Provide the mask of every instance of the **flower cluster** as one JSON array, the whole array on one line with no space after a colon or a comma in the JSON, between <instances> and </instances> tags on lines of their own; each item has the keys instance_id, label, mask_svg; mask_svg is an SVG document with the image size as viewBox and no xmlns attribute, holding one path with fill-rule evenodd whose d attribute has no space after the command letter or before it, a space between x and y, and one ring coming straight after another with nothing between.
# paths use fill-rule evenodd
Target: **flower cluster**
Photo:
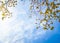
<instances>
[{"instance_id":1,"label":"flower cluster","mask_svg":"<svg viewBox=\"0 0 60 43\"><path fill-rule=\"evenodd\" d=\"M33 13L36 14L36 16L38 19L36 19L36 21L39 21L39 24L38 23L36 23L38 26L37 26L37 29L40 28L42 26L44 30L46 30L50 28L50 30L53 30L54 29L53 22L54 20L58 20L60 22L60 9L58 9L60 7L60 3L58 2L58 0L54 0L52 2L49 2L49 0L31 0L31 4L30 4L30 11L31 11L31 15L33 15ZM42 9L42 7L46 7L45 9ZM57 2L56 4L55 2ZM43 10L45 10L44 12ZM39 15L38 17L37 15ZM40 16L40 17L39 17ZM42 16L42 17L41 17Z\"/></svg>"},{"instance_id":2,"label":"flower cluster","mask_svg":"<svg viewBox=\"0 0 60 43\"><path fill-rule=\"evenodd\" d=\"M7 7L15 7L16 4L17 6L17 0L9 0L5 1L0 1L0 12L2 12L1 16L2 14L2 20L4 20L6 18L10 18L12 13L9 11Z\"/></svg>"}]
</instances>

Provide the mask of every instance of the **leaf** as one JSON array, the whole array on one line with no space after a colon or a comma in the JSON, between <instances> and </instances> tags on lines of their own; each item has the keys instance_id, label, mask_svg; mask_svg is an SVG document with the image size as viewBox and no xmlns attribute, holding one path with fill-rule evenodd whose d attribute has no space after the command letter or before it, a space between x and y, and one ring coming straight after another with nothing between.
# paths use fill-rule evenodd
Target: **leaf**
<instances>
[{"instance_id":1,"label":"leaf","mask_svg":"<svg viewBox=\"0 0 60 43\"><path fill-rule=\"evenodd\" d=\"M47 9L46 8L45 14L49 14L49 10Z\"/></svg>"},{"instance_id":2,"label":"leaf","mask_svg":"<svg viewBox=\"0 0 60 43\"><path fill-rule=\"evenodd\" d=\"M53 3L55 2L51 2L50 5L52 8L53 9L57 8L59 7L55 4Z\"/></svg>"},{"instance_id":3,"label":"leaf","mask_svg":"<svg viewBox=\"0 0 60 43\"><path fill-rule=\"evenodd\" d=\"M44 17L44 21L47 21L46 17L45 19Z\"/></svg>"},{"instance_id":4,"label":"leaf","mask_svg":"<svg viewBox=\"0 0 60 43\"><path fill-rule=\"evenodd\" d=\"M54 28L53 25L50 29L51 30L55 29Z\"/></svg>"},{"instance_id":5,"label":"leaf","mask_svg":"<svg viewBox=\"0 0 60 43\"><path fill-rule=\"evenodd\" d=\"M55 11L58 13L59 11L60 13L60 10Z\"/></svg>"},{"instance_id":6,"label":"leaf","mask_svg":"<svg viewBox=\"0 0 60 43\"><path fill-rule=\"evenodd\" d=\"M52 9L58 8L58 6L54 4L52 7Z\"/></svg>"},{"instance_id":7,"label":"leaf","mask_svg":"<svg viewBox=\"0 0 60 43\"><path fill-rule=\"evenodd\" d=\"M40 27L41 26L37 26L36 29L39 29Z\"/></svg>"},{"instance_id":8,"label":"leaf","mask_svg":"<svg viewBox=\"0 0 60 43\"><path fill-rule=\"evenodd\" d=\"M3 13L2 16L3 18L5 15L5 13Z\"/></svg>"},{"instance_id":9,"label":"leaf","mask_svg":"<svg viewBox=\"0 0 60 43\"><path fill-rule=\"evenodd\" d=\"M37 30L39 27L36 27Z\"/></svg>"},{"instance_id":10,"label":"leaf","mask_svg":"<svg viewBox=\"0 0 60 43\"><path fill-rule=\"evenodd\" d=\"M56 12L52 13L54 14L54 17L58 17L56 16Z\"/></svg>"},{"instance_id":11,"label":"leaf","mask_svg":"<svg viewBox=\"0 0 60 43\"><path fill-rule=\"evenodd\" d=\"M33 7L34 6L30 6L30 11Z\"/></svg>"},{"instance_id":12,"label":"leaf","mask_svg":"<svg viewBox=\"0 0 60 43\"><path fill-rule=\"evenodd\" d=\"M59 0L55 0L53 1L57 1Z\"/></svg>"},{"instance_id":13,"label":"leaf","mask_svg":"<svg viewBox=\"0 0 60 43\"><path fill-rule=\"evenodd\" d=\"M52 14L52 9L50 9L50 14Z\"/></svg>"},{"instance_id":14,"label":"leaf","mask_svg":"<svg viewBox=\"0 0 60 43\"><path fill-rule=\"evenodd\" d=\"M39 9L39 6L37 6L36 9Z\"/></svg>"},{"instance_id":15,"label":"leaf","mask_svg":"<svg viewBox=\"0 0 60 43\"><path fill-rule=\"evenodd\" d=\"M49 5L47 1L46 4L47 7Z\"/></svg>"},{"instance_id":16,"label":"leaf","mask_svg":"<svg viewBox=\"0 0 60 43\"><path fill-rule=\"evenodd\" d=\"M44 0L47 2L48 2L48 0Z\"/></svg>"},{"instance_id":17,"label":"leaf","mask_svg":"<svg viewBox=\"0 0 60 43\"><path fill-rule=\"evenodd\" d=\"M47 27L43 27L44 30L47 30Z\"/></svg>"},{"instance_id":18,"label":"leaf","mask_svg":"<svg viewBox=\"0 0 60 43\"><path fill-rule=\"evenodd\" d=\"M44 5L44 2L42 2L42 5Z\"/></svg>"},{"instance_id":19,"label":"leaf","mask_svg":"<svg viewBox=\"0 0 60 43\"><path fill-rule=\"evenodd\" d=\"M43 14L42 10L41 12L40 10L40 14Z\"/></svg>"},{"instance_id":20,"label":"leaf","mask_svg":"<svg viewBox=\"0 0 60 43\"><path fill-rule=\"evenodd\" d=\"M56 17L59 19L59 16Z\"/></svg>"},{"instance_id":21,"label":"leaf","mask_svg":"<svg viewBox=\"0 0 60 43\"><path fill-rule=\"evenodd\" d=\"M54 2L51 2L50 5L53 6L54 6Z\"/></svg>"},{"instance_id":22,"label":"leaf","mask_svg":"<svg viewBox=\"0 0 60 43\"><path fill-rule=\"evenodd\" d=\"M60 23L60 18L59 21Z\"/></svg>"},{"instance_id":23,"label":"leaf","mask_svg":"<svg viewBox=\"0 0 60 43\"><path fill-rule=\"evenodd\" d=\"M2 19L3 21L5 17L2 17Z\"/></svg>"},{"instance_id":24,"label":"leaf","mask_svg":"<svg viewBox=\"0 0 60 43\"><path fill-rule=\"evenodd\" d=\"M53 24L52 20L50 24Z\"/></svg>"},{"instance_id":25,"label":"leaf","mask_svg":"<svg viewBox=\"0 0 60 43\"><path fill-rule=\"evenodd\" d=\"M55 4L58 5L60 5L60 3Z\"/></svg>"}]
</instances>

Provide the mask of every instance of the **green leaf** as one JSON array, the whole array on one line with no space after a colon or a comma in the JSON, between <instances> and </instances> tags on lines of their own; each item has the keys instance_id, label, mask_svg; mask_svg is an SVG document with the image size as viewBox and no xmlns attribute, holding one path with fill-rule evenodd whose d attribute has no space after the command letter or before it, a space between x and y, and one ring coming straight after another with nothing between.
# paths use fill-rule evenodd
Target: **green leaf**
<instances>
[{"instance_id":1,"label":"green leaf","mask_svg":"<svg viewBox=\"0 0 60 43\"><path fill-rule=\"evenodd\" d=\"M53 24L52 20L50 24Z\"/></svg>"},{"instance_id":2,"label":"green leaf","mask_svg":"<svg viewBox=\"0 0 60 43\"><path fill-rule=\"evenodd\" d=\"M50 29L51 30L55 29L54 28L53 25Z\"/></svg>"},{"instance_id":3,"label":"green leaf","mask_svg":"<svg viewBox=\"0 0 60 43\"><path fill-rule=\"evenodd\" d=\"M3 21L5 17L2 17L2 19Z\"/></svg>"}]
</instances>

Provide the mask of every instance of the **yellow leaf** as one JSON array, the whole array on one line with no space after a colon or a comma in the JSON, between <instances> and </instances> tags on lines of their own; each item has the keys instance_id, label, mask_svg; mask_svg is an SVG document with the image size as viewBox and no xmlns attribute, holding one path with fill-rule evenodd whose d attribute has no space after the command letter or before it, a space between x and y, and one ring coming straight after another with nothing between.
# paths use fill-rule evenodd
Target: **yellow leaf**
<instances>
[{"instance_id":1,"label":"yellow leaf","mask_svg":"<svg viewBox=\"0 0 60 43\"><path fill-rule=\"evenodd\" d=\"M47 9L45 12L45 14L49 14L49 10Z\"/></svg>"},{"instance_id":2,"label":"yellow leaf","mask_svg":"<svg viewBox=\"0 0 60 43\"><path fill-rule=\"evenodd\" d=\"M51 2L50 5L53 6L54 4L54 2Z\"/></svg>"},{"instance_id":3,"label":"yellow leaf","mask_svg":"<svg viewBox=\"0 0 60 43\"><path fill-rule=\"evenodd\" d=\"M52 9L50 9L50 13L52 14Z\"/></svg>"},{"instance_id":4,"label":"yellow leaf","mask_svg":"<svg viewBox=\"0 0 60 43\"><path fill-rule=\"evenodd\" d=\"M55 5L54 5L51 7L54 9L59 7Z\"/></svg>"},{"instance_id":5,"label":"yellow leaf","mask_svg":"<svg viewBox=\"0 0 60 43\"><path fill-rule=\"evenodd\" d=\"M41 12L40 10L40 14L43 14L42 10Z\"/></svg>"},{"instance_id":6,"label":"yellow leaf","mask_svg":"<svg viewBox=\"0 0 60 43\"><path fill-rule=\"evenodd\" d=\"M49 5L47 1L46 3L47 7Z\"/></svg>"},{"instance_id":7,"label":"yellow leaf","mask_svg":"<svg viewBox=\"0 0 60 43\"><path fill-rule=\"evenodd\" d=\"M43 27L44 30L47 30L47 27Z\"/></svg>"},{"instance_id":8,"label":"yellow leaf","mask_svg":"<svg viewBox=\"0 0 60 43\"><path fill-rule=\"evenodd\" d=\"M5 14L5 13L3 13L2 15L4 18Z\"/></svg>"}]
</instances>

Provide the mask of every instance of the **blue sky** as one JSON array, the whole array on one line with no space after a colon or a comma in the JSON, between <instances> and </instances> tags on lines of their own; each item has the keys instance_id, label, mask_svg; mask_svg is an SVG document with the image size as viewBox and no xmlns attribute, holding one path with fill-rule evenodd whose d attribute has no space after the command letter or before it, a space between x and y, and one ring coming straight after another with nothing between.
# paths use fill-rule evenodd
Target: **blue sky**
<instances>
[{"instance_id":1,"label":"blue sky","mask_svg":"<svg viewBox=\"0 0 60 43\"><path fill-rule=\"evenodd\" d=\"M26 37L24 38L24 43L60 43L60 23L58 21L54 21L54 24L53 24L55 28L54 30L46 30L46 31L40 29L36 30L35 27L33 26L33 27L31 27L30 29L32 30L32 33L28 32L27 34L25 33L26 35L30 34L31 36L30 37ZM25 1L25 5L23 5L23 3L22 3L23 1L21 3L20 5L22 4L23 9L26 11L26 15L25 16L27 16L29 12L28 11L29 11L29 1ZM27 23L30 23L30 22L33 23L34 26L35 17L32 18L28 18L28 17L27 18L24 18L24 15L20 15L23 19L26 20ZM50 0L51 3L51 0ZM29 31L29 28L28 31ZM30 20L32 20L30 21ZM44 11L44 10L43 10ZM23 17L22 16L23 16ZM29 20L28 19L29 19ZM32 29L31 29L32 28ZM34 29L33 28L34 28Z\"/></svg>"},{"instance_id":2,"label":"blue sky","mask_svg":"<svg viewBox=\"0 0 60 43\"><path fill-rule=\"evenodd\" d=\"M18 0L18 5L17 3L16 7L8 7L9 11L12 12L12 17L3 21L0 20L0 43L60 43L60 23L58 21L54 21L54 24L53 24L55 28L53 29L55 30L46 30L40 29L36 29L36 23L35 25L36 20L34 19L36 19L36 15L32 15L34 16L31 18L29 18L29 13L30 15L29 9L29 5L30 1L29 0L25 1L25 4L24 1ZM44 7L43 6L43 8L44 8ZM43 11L44 11L44 10L43 9Z\"/></svg>"}]
</instances>

